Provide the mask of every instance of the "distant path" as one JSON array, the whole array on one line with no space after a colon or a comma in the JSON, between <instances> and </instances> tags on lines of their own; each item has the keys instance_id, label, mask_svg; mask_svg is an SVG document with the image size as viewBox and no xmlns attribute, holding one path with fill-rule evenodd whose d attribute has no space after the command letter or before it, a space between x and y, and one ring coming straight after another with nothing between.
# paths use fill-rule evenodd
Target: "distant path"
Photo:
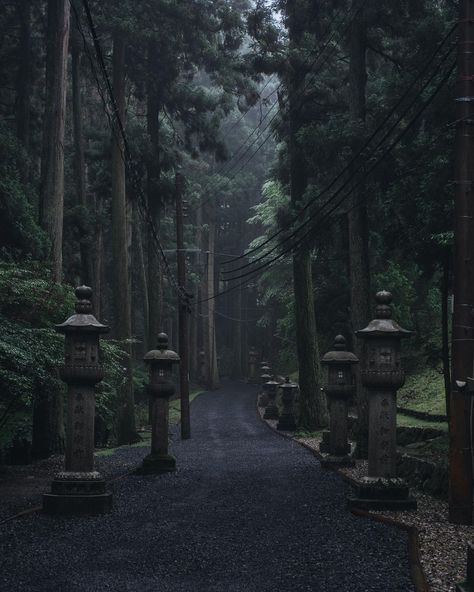
<instances>
[{"instance_id":1,"label":"distant path","mask_svg":"<svg viewBox=\"0 0 474 592\"><path fill-rule=\"evenodd\" d=\"M172 448L177 457L179 469L176 474L157 477L130 477L114 484L115 509L107 517L65 520L37 514L5 525L0 531L0 590L11 592L167 592L395 592L414 592L409 576L406 535L390 527L352 516L345 508L345 486L335 474L322 471L313 455L297 444L272 432L258 419L255 408L255 388L240 384L229 384L217 392L201 395L192 405L193 438L183 443L175 436ZM126 464L134 455L138 459L146 452L142 447L120 451Z\"/></svg>"}]
</instances>

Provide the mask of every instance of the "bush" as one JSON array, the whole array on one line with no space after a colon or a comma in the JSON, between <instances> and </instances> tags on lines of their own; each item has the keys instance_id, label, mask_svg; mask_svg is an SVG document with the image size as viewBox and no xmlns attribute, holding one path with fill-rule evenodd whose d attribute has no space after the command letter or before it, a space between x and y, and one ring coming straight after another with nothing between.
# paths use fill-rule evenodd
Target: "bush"
<instances>
[{"instance_id":1,"label":"bush","mask_svg":"<svg viewBox=\"0 0 474 592\"><path fill-rule=\"evenodd\" d=\"M73 313L75 298L72 286L47 283L46 271L36 264L21 268L3 263L0 267L0 450L7 450L16 438L31 441L32 413L35 400L41 396L53 397L58 392L65 393L65 387L59 377L58 368L64 361L64 337L54 331L54 325L62 322ZM102 341L102 354L106 375L98 389L96 404L97 415L102 421L103 429L111 430L117 401L117 389L124 378L121 361L122 352L118 343L111 341Z\"/></svg>"}]
</instances>

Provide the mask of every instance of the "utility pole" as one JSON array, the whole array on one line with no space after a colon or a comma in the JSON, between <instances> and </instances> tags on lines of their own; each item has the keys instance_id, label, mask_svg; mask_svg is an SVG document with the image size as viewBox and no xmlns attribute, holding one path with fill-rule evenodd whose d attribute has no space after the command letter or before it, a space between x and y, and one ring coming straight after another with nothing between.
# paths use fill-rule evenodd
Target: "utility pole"
<instances>
[{"instance_id":1,"label":"utility pole","mask_svg":"<svg viewBox=\"0 0 474 592\"><path fill-rule=\"evenodd\" d=\"M450 427L450 465L449 520L457 524L473 524L473 456L471 431L474 394L468 391L468 377L473 376L474 332L474 127L474 0L460 0L458 34L458 73L456 98L457 110L455 189L455 220L454 309L452 339L452 373Z\"/></svg>"},{"instance_id":2,"label":"utility pole","mask_svg":"<svg viewBox=\"0 0 474 592\"><path fill-rule=\"evenodd\" d=\"M190 429L189 375L189 345L188 322L189 306L187 300L183 300L182 296L185 292L186 288L186 277L184 244L183 227L183 200L182 200L184 181L182 174L178 172L175 177L176 199L176 219L177 253L178 283L180 291L180 296L178 300L179 328L179 354L181 362L179 367L180 379L181 421L181 439L187 439L191 438Z\"/></svg>"}]
</instances>

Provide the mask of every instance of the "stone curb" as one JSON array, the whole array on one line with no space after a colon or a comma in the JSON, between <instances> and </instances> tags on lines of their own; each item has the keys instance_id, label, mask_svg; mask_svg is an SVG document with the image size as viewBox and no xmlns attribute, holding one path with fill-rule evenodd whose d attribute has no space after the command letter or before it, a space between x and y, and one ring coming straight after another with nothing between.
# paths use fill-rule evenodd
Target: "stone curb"
<instances>
[{"instance_id":1,"label":"stone curb","mask_svg":"<svg viewBox=\"0 0 474 592\"><path fill-rule=\"evenodd\" d=\"M414 526L409 526L392 518L366 511L354 509L350 512L356 516L366 518L398 528L406 532L408 536L408 551L410 567L410 573L416 592L430 592L430 588L420 560L419 533L418 529ZM272 427L268 421L264 419L260 412L258 405L257 408L257 414L261 421L274 433L291 440L300 445L309 451L319 460L323 458L321 454L306 443L294 438L290 432L282 432ZM353 486L357 485L357 481L342 472L337 468L333 467L328 467L327 469L337 474L345 482Z\"/></svg>"}]
</instances>

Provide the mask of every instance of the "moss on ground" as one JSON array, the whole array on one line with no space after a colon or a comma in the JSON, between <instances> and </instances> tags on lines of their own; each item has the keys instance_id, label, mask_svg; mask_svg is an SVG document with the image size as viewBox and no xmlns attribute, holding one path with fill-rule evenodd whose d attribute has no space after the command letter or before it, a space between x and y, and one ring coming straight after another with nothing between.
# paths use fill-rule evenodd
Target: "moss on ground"
<instances>
[{"instance_id":1,"label":"moss on ground","mask_svg":"<svg viewBox=\"0 0 474 592\"><path fill-rule=\"evenodd\" d=\"M443 377L439 369L427 368L416 374L407 377L405 385L399 390L398 397L398 405L413 410L436 415L446 415L446 409L444 383Z\"/></svg>"}]
</instances>

